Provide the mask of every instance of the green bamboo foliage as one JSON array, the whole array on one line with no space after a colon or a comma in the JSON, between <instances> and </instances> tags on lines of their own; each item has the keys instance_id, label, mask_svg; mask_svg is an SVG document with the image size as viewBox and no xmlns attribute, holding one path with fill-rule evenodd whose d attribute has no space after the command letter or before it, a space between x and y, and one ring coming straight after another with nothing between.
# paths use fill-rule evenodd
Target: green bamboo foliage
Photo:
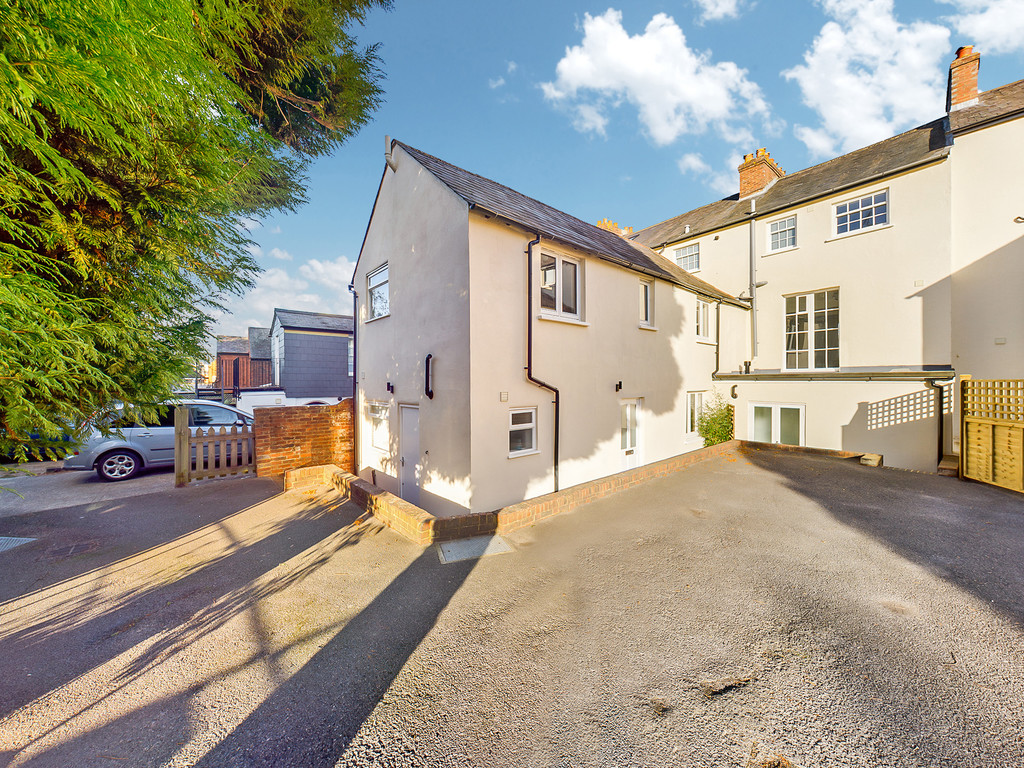
<instances>
[{"instance_id":1,"label":"green bamboo foliage","mask_svg":"<svg viewBox=\"0 0 1024 768\"><path fill-rule=\"evenodd\" d=\"M80 426L116 401L140 408L165 398L203 352L213 312L225 294L245 291L259 270L246 251L247 236L238 219L296 207L304 201L304 166L309 158L330 152L361 127L380 100L380 74L375 48L359 49L346 29L382 2L315 0L75 0L11 0L0 7L0 453L23 459L39 445L26 437L36 431L46 438Z\"/></svg>"}]
</instances>

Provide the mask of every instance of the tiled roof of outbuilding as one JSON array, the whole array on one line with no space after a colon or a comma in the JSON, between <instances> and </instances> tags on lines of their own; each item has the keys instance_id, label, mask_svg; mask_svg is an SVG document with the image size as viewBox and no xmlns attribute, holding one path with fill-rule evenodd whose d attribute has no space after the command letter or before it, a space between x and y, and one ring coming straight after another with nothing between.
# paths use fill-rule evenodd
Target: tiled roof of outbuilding
<instances>
[{"instance_id":1,"label":"tiled roof of outbuilding","mask_svg":"<svg viewBox=\"0 0 1024 768\"><path fill-rule=\"evenodd\" d=\"M217 354L249 354L249 341L248 337L232 336L217 336Z\"/></svg>"},{"instance_id":2,"label":"tiled roof of outbuilding","mask_svg":"<svg viewBox=\"0 0 1024 768\"><path fill-rule=\"evenodd\" d=\"M321 313L275 308L274 317L283 328L299 330L328 331L347 333L351 333L353 329L353 316Z\"/></svg>"},{"instance_id":3,"label":"tiled roof of outbuilding","mask_svg":"<svg viewBox=\"0 0 1024 768\"><path fill-rule=\"evenodd\" d=\"M493 213L545 238L580 250L612 263L644 274L659 277L710 298L720 299L747 308L746 304L678 267L675 263L643 246L624 239L618 235L581 220L491 180L465 170L400 142L394 141L443 183L471 206Z\"/></svg>"},{"instance_id":4,"label":"tiled roof of outbuilding","mask_svg":"<svg viewBox=\"0 0 1024 768\"><path fill-rule=\"evenodd\" d=\"M249 354L251 359L270 359L271 355L270 334L272 329L259 327L248 327Z\"/></svg>"}]
</instances>

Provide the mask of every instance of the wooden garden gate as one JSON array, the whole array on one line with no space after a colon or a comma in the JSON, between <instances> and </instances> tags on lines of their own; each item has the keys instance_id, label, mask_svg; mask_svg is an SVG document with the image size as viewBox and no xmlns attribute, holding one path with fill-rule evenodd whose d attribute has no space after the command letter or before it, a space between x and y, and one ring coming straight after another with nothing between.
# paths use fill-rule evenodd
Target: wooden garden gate
<instances>
[{"instance_id":1,"label":"wooden garden gate","mask_svg":"<svg viewBox=\"0 0 1024 768\"><path fill-rule=\"evenodd\" d=\"M974 380L966 375L961 377L960 392L961 436L961 476L1024 493L1024 380Z\"/></svg>"},{"instance_id":2,"label":"wooden garden gate","mask_svg":"<svg viewBox=\"0 0 1024 768\"><path fill-rule=\"evenodd\" d=\"M183 487L194 480L248 473L255 474L255 442L253 428L249 426L236 426L204 429L189 427L188 406L177 406L175 410L175 487Z\"/></svg>"}]
</instances>

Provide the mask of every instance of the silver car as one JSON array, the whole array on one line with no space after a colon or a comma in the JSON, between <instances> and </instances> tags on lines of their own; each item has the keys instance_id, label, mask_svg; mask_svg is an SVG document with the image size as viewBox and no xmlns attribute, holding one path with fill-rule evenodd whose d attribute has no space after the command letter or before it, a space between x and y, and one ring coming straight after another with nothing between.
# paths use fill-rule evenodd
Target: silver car
<instances>
[{"instance_id":1,"label":"silver car","mask_svg":"<svg viewBox=\"0 0 1024 768\"><path fill-rule=\"evenodd\" d=\"M64 469L85 470L95 469L100 478L107 481L120 481L129 479L139 473L143 468L173 466L175 458L174 419L175 404L188 406L190 429L252 425L252 415L231 406L204 400L183 400L165 404L167 408L157 424L133 424L122 427L120 436L115 433L105 437L96 431L75 451L64 460Z\"/></svg>"}]
</instances>

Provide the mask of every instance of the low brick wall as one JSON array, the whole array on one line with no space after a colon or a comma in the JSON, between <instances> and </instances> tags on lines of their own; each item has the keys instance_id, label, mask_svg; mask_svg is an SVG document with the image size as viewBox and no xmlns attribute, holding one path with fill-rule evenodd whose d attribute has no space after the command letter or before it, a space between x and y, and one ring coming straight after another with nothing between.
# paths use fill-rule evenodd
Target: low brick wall
<instances>
[{"instance_id":1,"label":"low brick wall","mask_svg":"<svg viewBox=\"0 0 1024 768\"><path fill-rule=\"evenodd\" d=\"M331 464L348 471L353 469L353 401L348 398L335 405L283 407L257 407L254 412L254 428L256 440L256 474L260 477L282 478L289 470Z\"/></svg>"}]
</instances>

